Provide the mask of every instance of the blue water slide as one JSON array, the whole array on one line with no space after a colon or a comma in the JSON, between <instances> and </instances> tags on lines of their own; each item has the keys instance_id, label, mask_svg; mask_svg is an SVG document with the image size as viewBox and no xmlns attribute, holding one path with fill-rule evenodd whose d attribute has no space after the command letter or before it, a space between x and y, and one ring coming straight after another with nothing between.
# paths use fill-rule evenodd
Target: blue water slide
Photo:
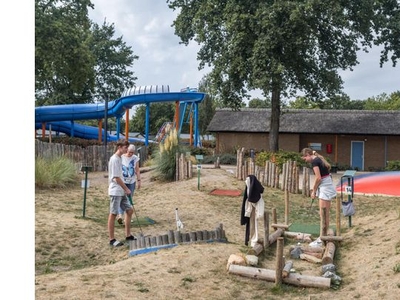
<instances>
[{"instance_id":1,"label":"blue water slide","mask_svg":"<svg viewBox=\"0 0 400 300\"><path fill-rule=\"evenodd\" d=\"M35 107L35 128L38 129L42 128L42 123L46 123L46 128L49 129L51 124L51 130L62 132L72 136L88 139L94 139L98 138L98 128L75 123L72 121L80 120L103 119L105 116L105 103L100 103L96 104L77 104L59 105ZM198 104L204 99L205 94L197 92L169 92L169 86L147 86L143 87L136 87L126 90L119 99L108 102L108 108L107 113L108 117L112 117L121 118L127 109L131 109L135 105L146 104L161 102L186 102ZM118 136L107 135L108 140L112 141L118 139ZM148 132L146 132L146 141L148 141ZM146 121L149 118L146 115Z\"/></svg>"},{"instance_id":2,"label":"blue water slide","mask_svg":"<svg viewBox=\"0 0 400 300\"><path fill-rule=\"evenodd\" d=\"M46 130L50 130L56 132L60 132L64 133L69 136L87 139L98 139L99 129L96 127L84 125L70 121L58 121L56 122L46 122L45 126ZM112 135L108 133L107 136L107 141L116 141L120 138L116 135ZM144 142L144 139L138 138L129 138L129 142ZM35 129L42 129L42 123L35 123ZM104 129L102 129L101 132L102 137L104 137Z\"/></svg>"}]
</instances>

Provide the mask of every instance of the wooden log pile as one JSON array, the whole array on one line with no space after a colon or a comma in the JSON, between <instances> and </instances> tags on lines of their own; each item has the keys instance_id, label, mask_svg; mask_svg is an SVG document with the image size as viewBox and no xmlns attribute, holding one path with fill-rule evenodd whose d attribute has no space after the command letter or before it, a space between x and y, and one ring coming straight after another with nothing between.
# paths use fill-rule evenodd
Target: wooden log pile
<instances>
[{"instance_id":1,"label":"wooden log pile","mask_svg":"<svg viewBox=\"0 0 400 300\"><path fill-rule=\"evenodd\" d=\"M291 273L284 277L282 275L282 282L285 283L297 286L304 287L330 288L331 279L318 276L303 275L295 273ZM276 271L268 269L243 266L231 264L229 267L229 273L266 281L272 282L276 282Z\"/></svg>"},{"instance_id":2,"label":"wooden log pile","mask_svg":"<svg viewBox=\"0 0 400 300\"><path fill-rule=\"evenodd\" d=\"M145 248L163 246L173 244L198 243L196 242L226 242L227 240L224 229L222 224L220 224L213 230L203 230L188 232L183 232L170 230L164 234L159 235L155 236L141 236L136 239L138 240L130 241L129 246L130 250L135 250Z\"/></svg>"}]
</instances>

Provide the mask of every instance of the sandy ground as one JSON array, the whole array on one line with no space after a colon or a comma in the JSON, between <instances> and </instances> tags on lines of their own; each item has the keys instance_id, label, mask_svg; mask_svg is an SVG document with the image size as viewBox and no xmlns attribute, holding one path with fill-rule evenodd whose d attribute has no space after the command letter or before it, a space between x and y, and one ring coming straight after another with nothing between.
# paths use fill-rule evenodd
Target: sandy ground
<instances>
[{"instance_id":1,"label":"sandy ground","mask_svg":"<svg viewBox=\"0 0 400 300\"><path fill-rule=\"evenodd\" d=\"M193 243L135 256L129 256L127 246L112 250L107 244L107 230L105 221L108 213L107 180L104 173L89 173L90 185L88 192L87 216L97 216L92 220L77 217L82 211L82 189L78 188L67 191L36 191L35 256L36 261L35 290L35 299L236 299L400 299L400 273L394 270L400 263L400 198L373 196L357 196L357 212L352 221L352 227L348 228L346 218L341 219L343 241L339 244L334 261L342 281L338 289L320 289L284 285L278 290L273 283L231 274L226 271L227 260L232 253L245 253L250 249L244 246L244 227L240 225L240 213L242 197L210 196L209 192L216 188L243 190L245 182L235 179L233 172L234 168L228 167L220 169L202 168L200 180L196 176L190 180L168 183L153 181L151 172L142 172L142 188L135 193L136 210L139 216L148 216L155 220L156 224L142 228L145 234L154 236L176 229L175 208L179 208L179 215L184 225L183 231L210 230L223 223L228 243ZM279 206L279 222L283 221L282 209L283 195L281 191L267 188L264 197L267 210ZM294 269L301 274L321 277L321 266L300 260L294 260ZM275 269L275 247L271 246L259 258L259 268ZM309 200L293 196L293 205L301 209L301 203L309 204ZM123 227L116 227L116 236L123 239ZM82 259L82 268L70 266ZM93 210L95 204L101 203L100 212ZM140 229L134 226L133 232L140 235ZM316 209L312 212L316 221L318 213Z\"/></svg>"}]
</instances>

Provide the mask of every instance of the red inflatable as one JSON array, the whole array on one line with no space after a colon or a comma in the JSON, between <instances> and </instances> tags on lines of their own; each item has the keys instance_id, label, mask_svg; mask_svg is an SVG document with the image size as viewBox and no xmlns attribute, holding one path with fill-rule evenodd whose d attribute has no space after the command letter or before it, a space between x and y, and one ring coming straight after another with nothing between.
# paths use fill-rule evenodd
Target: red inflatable
<instances>
[{"instance_id":1,"label":"red inflatable","mask_svg":"<svg viewBox=\"0 0 400 300\"><path fill-rule=\"evenodd\" d=\"M400 196L400 172L395 171L393 172L376 172L355 176L353 177L354 183L354 193L373 194L385 195L394 196ZM337 187L337 192L340 192L342 187L344 192L346 192L346 187L348 182L348 178L342 178L343 184L341 186L340 182Z\"/></svg>"}]
</instances>

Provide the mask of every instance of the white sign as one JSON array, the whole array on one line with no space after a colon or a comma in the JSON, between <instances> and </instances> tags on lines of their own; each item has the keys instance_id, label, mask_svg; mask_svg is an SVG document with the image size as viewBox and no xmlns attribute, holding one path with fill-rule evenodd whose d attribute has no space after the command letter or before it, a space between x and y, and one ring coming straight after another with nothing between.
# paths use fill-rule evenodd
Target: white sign
<instances>
[{"instance_id":1,"label":"white sign","mask_svg":"<svg viewBox=\"0 0 400 300\"><path fill-rule=\"evenodd\" d=\"M351 195L352 193L352 187L350 186L346 186L346 191L347 195Z\"/></svg>"},{"instance_id":2,"label":"white sign","mask_svg":"<svg viewBox=\"0 0 400 300\"><path fill-rule=\"evenodd\" d=\"M85 180L82 180L81 183L81 188L84 188L85 186ZM90 186L90 180L87 180L87 186L85 187L89 188Z\"/></svg>"}]
</instances>

